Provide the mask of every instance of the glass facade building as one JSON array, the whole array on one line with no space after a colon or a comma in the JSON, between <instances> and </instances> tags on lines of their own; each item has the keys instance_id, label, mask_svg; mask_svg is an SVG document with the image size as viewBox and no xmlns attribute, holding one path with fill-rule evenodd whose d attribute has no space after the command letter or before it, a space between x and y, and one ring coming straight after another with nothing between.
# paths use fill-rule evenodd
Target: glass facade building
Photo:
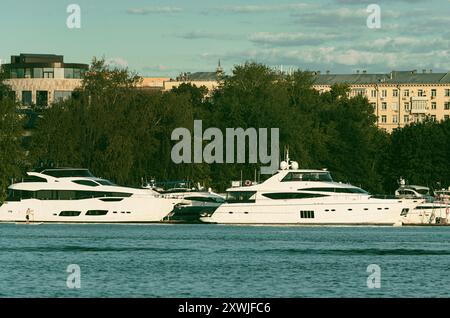
<instances>
[{"instance_id":1,"label":"glass facade building","mask_svg":"<svg viewBox=\"0 0 450 318\"><path fill-rule=\"evenodd\" d=\"M53 103L70 97L73 90L80 86L83 77L85 73L89 68L89 64L71 63L65 63L63 55L35 54L22 54L15 56L11 56L11 63L2 65L2 67L6 74L8 83L12 88L15 93L16 99L25 107L35 106L40 107L46 107Z\"/></svg>"}]
</instances>

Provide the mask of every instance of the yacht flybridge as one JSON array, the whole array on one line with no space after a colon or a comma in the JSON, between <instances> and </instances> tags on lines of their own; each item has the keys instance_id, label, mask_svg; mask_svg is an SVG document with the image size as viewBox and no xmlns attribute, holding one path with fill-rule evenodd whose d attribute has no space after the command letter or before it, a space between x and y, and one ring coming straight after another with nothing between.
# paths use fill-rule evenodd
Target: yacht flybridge
<instances>
[{"instance_id":1,"label":"yacht flybridge","mask_svg":"<svg viewBox=\"0 0 450 318\"><path fill-rule=\"evenodd\" d=\"M39 172L29 172L27 177L21 182L10 186L7 200L0 208L0 222L46 222L91 223L136 223L159 222L171 212L180 200L166 198L154 191L147 189L140 189L118 186L107 180L94 177L87 169L57 168L59 169L46 169Z\"/></svg>"},{"instance_id":2,"label":"yacht flybridge","mask_svg":"<svg viewBox=\"0 0 450 318\"><path fill-rule=\"evenodd\" d=\"M375 198L362 189L351 185L334 182L329 172L325 170L300 170L297 162L290 162L288 157L281 164L278 172L264 182L256 185L232 188L228 189L226 202L217 208L214 213L202 216L201 221L209 223L236 224L293 224L316 225L390 225L401 224L401 215L413 209L424 200L416 199L385 199Z\"/></svg>"}]
</instances>

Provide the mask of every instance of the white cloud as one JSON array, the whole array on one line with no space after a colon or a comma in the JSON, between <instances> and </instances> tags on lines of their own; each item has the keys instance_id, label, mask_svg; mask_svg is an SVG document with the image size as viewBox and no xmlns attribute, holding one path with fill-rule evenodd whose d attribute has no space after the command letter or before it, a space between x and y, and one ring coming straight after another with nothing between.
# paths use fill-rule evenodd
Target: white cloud
<instances>
[{"instance_id":1,"label":"white cloud","mask_svg":"<svg viewBox=\"0 0 450 318\"><path fill-rule=\"evenodd\" d=\"M157 7L137 8L131 8L127 10L127 13L132 14L140 15L157 14L163 14L167 13L167 14L183 12L183 8L166 6L164 7Z\"/></svg>"},{"instance_id":2,"label":"white cloud","mask_svg":"<svg viewBox=\"0 0 450 318\"><path fill-rule=\"evenodd\" d=\"M312 45L320 44L326 41L335 39L339 36L332 34L328 34L322 33L318 34L310 33L282 33L260 32L250 34L249 41L259 44L266 44L280 46L289 46Z\"/></svg>"},{"instance_id":3,"label":"white cloud","mask_svg":"<svg viewBox=\"0 0 450 318\"><path fill-rule=\"evenodd\" d=\"M331 46L322 46L320 47L307 47L300 49L287 50L279 48L261 49L223 53L219 54L207 53L202 55L203 58L214 60L220 57L224 58L232 63L238 64L247 61L254 61L274 66L281 65L297 67L301 69L318 70L330 69L336 72L349 73L356 69L365 69L371 72L388 72L392 70L427 69L446 71L450 68L450 50L438 50L425 53L393 52L374 52L369 50L355 49L348 49Z\"/></svg>"},{"instance_id":4,"label":"white cloud","mask_svg":"<svg viewBox=\"0 0 450 318\"><path fill-rule=\"evenodd\" d=\"M230 13L255 13L274 12L291 11L295 11L304 9L309 6L309 4L303 3L295 3L291 4L276 4L254 5L238 5L226 6L211 8L207 9L207 11L212 11Z\"/></svg>"},{"instance_id":5,"label":"white cloud","mask_svg":"<svg viewBox=\"0 0 450 318\"><path fill-rule=\"evenodd\" d=\"M240 38L237 36L225 33L215 33L206 31L196 30L197 31L192 31L183 33L176 35L177 37L185 39L204 39L223 40L232 40Z\"/></svg>"},{"instance_id":6,"label":"white cloud","mask_svg":"<svg viewBox=\"0 0 450 318\"><path fill-rule=\"evenodd\" d=\"M292 17L296 17L299 24L310 25L321 27L329 27L346 26L358 24L362 27L367 28L366 21L369 15L365 8L363 9L353 9L344 7L342 8L333 8L318 10L313 11L315 12L306 11L294 12L290 13ZM397 18L401 16L398 12L387 10L383 10L381 14L382 21L387 18Z\"/></svg>"}]
</instances>

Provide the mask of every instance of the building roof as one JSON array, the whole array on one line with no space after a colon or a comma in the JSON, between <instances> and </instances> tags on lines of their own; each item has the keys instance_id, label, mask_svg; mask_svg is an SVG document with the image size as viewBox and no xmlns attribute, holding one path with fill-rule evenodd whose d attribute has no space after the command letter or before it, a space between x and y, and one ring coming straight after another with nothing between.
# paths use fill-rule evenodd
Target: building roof
<instances>
[{"instance_id":1,"label":"building roof","mask_svg":"<svg viewBox=\"0 0 450 318\"><path fill-rule=\"evenodd\" d=\"M450 84L450 72L444 73L430 73L432 72L419 73L415 70L411 71L393 71L387 74L369 74L365 73L353 74L327 74L313 73L313 78L316 85L325 85L342 84L357 85L380 84Z\"/></svg>"},{"instance_id":2,"label":"building roof","mask_svg":"<svg viewBox=\"0 0 450 318\"><path fill-rule=\"evenodd\" d=\"M64 63L64 58L62 55L46 54L26 54L22 53L19 55L15 55L11 56L11 63L1 65L6 69L21 68L74 68L88 70L90 65L79 63Z\"/></svg>"}]
</instances>

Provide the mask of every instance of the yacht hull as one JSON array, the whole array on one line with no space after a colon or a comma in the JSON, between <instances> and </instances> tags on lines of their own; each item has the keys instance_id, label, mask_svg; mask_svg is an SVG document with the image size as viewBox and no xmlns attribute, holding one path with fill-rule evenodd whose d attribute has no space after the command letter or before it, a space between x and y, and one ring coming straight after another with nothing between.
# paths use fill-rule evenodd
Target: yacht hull
<instances>
[{"instance_id":1,"label":"yacht hull","mask_svg":"<svg viewBox=\"0 0 450 318\"><path fill-rule=\"evenodd\" d=\"M345 202L344 200L340 203L312 202L298 202L262 204L255 203L241 204L222 204L210 217L202 217L200 221L208 223L231 224L285 224L308 225L390 225L401 224L401 214L407 209L411 210L419 203L415 200L390 200L366 198L357 199L353 198Z\"/></svg>"},{"instance_id":2,"label":"yacht hull","mask_svg":"<svg viewBox=\"0 0 450 318\"><path fill-rule=\"evenodd\" d=\"M0 222L26 222L27 210L30 209L28 213L30 222L82 223L146 223L161 222L173 209L175 205L180 200L151 197L137 197L134 196L125 198L97 198L77 200L61 200L57 201L47 200L28 199L15 202L5 202L0 208Z\"/></svg>"}]
</instances>

